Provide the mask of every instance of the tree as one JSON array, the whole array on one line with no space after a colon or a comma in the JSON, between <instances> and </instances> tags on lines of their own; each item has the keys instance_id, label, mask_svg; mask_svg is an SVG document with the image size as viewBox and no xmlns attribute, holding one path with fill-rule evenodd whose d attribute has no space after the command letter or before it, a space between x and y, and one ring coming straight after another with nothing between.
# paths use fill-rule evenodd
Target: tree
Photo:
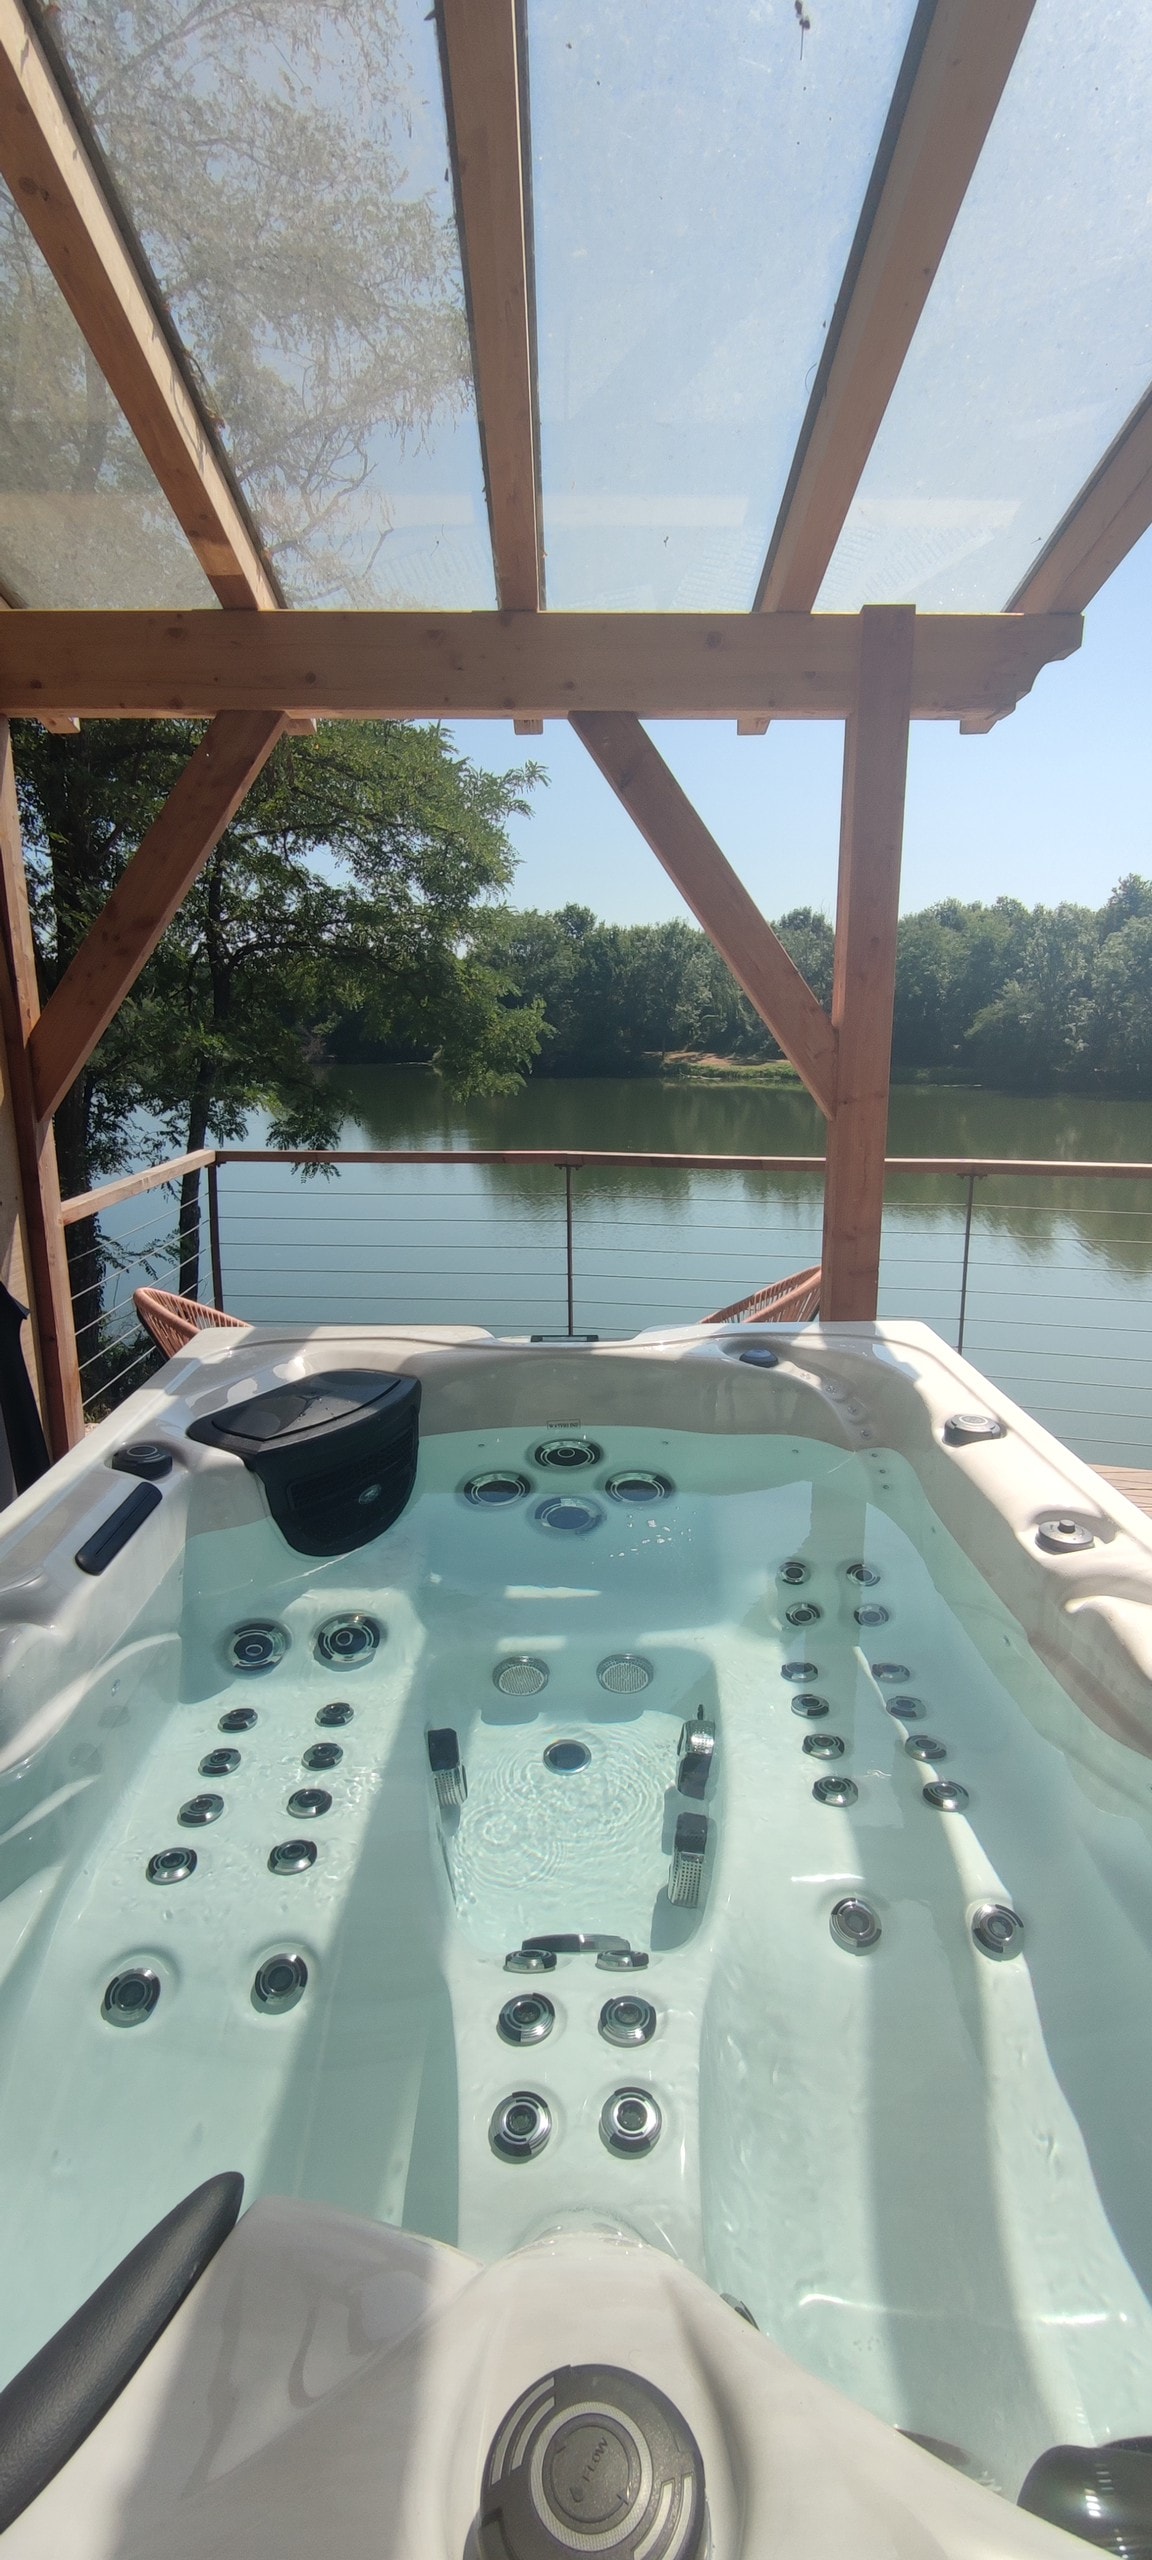
<instances>
[{"instance_id":1,"label":"tree","mask_svg":"<svg viewBox=\"0 0 1152 2560\"><path fill-rule=\"evenodd\" d=\"M978 1009L967 1036L967 1048L981 1081L1008 1089L1040 1092L1085 1077L1086 1036L1097 921L1091 910L1066 903L1054 909L1036 908L1027 919L1014 972L993 1002Z\"/></svg>"},{"instance_id":2,"label":"tree","mask_svg":"<svg viewBox=\"0 0 1152 2560\"><path fill-rule=\"evenodd\" d=\"M1107 1091L1144 1096L1152 1091L1152 884L1134 877L1120 883L1101 915L1101 939L1093 960L1086 1026L1086 1048L1097 1078Z\"/></svg>"},{"instance_id":3,"label":"tree","mask_svg":"<svg viewBox=\"0 0 1152 2560\"><path fill-rule=\"evenodd\" d=\"M553 913L500 911L484 921L481 943L507 971L519 991L541 998L550 1035L540 1060L541 1072L555 1075L628 1073L670 1051L712 1052L756 1060L780 1055L776 1043L706 935L685 920L630 927L606 926L586 907L571 904ZM808 909L797 909L782 919L777 931L824 1002L830 1000L833 935L827 920Z\"/></svg>"},{"instance_id":4,"label":"tree","mask_svg":"<svg viewBox=\"0 0 1152 2560\"><path fill-rule=\"evenodd\" d=\"M1020 958L1030 914L1020 903L1003 898L991 906L952 899L901 919L898 934L893 1053L896 1072L923 1071L947 1077L972 1072L963 1045L976 1013L997 1000Z\"/></svg>"},{"instance_id":5,"label":"tree","mask_svg":"<svg viewBox=\"0 0 1152 2560\"><path fill-rule=\"evenodd\" d=\"M1121 880L1098 912L1071 904L1031 910L1007 897L988 904L949 899L899 921L893 1055L894 1072L1029 1091L1152 1092L1152 883L1134 875ZM779 1055L776 1044L707 937L684 921L659 926L607 927L588 908L569 906L554 914L502 911L483 925L481 937L522 995L541 998L548 1036L539 1065L545 1074L629 1073L671 1051L710 1052L747 1062ZM835 935L827 917L804 907L781 916L775 929L820 1001L831 1002Z\"/></svg>"},{"instance_id":6,"label":"tree","mask_svg":"<svg viewBox=\"0 0 1152 2560\"><path fill-rule=\"evenodd\" d=\"M821 1004L827 1009L831 1007L834 963L834 930L827 917L811 908L799 908L788 912L777 921L775 930Z\"/></svg>"},{"instance_id":7,"label":"tree","mask_svg":"<svg viewBox=\"0 0 1152 2560\"><path fill-rule=\"evenodd\" d=\"M333 1145L341 1116L323 1073L327 1037L337 1018L351 1016L385 1047L436 1058L456 1091L501 1091L519 1080L539 1044L541 1005L517 1002L508 977L471 947L478 909L505 889L514 869L505 820L527 810L540 770L532 764L497 778L455 755L440 728L374 722L282 740L56 1119L64 1192L83 1190L125 1160L134 1108L158 1115L169 1145L190 1149L239 1134L252 1107L268 1108L278 1144ZM192 748L197 733L190 724L92 723L71 739L23 726L16 761L43 997L56 985ZM68 1230L74 1293L83 1293L86 1323L98 1313L103 1257L93 1225L84 1221ZM181 1288L195 1295L199 1254L199 1177L189 1178L181 1204Z\"/></svg>"},{"instance_id":8,"label":"tree","mask_svg":"<svg viewBox=\"0 0 1152 2560\"><path fill-rule=\"evenodd\" d=\"M97 0L53 0L48 21L65 54L216 424L292 601L413 602L402 546L420 539L395 528L397 465L461 417L472 399L462 285L440 129L434 37L419 15L407 36L392 0ZM28 493L25 508L9 512L2 572L17 600L56 604L196 604L211 600L145 463L13 203L0 207L0 456L6 489ZM445 601L487 602L467 537L453 549L438 527ZM37 494L67 496L72 504L35 507Z\"/></svg>"}]
</instances>

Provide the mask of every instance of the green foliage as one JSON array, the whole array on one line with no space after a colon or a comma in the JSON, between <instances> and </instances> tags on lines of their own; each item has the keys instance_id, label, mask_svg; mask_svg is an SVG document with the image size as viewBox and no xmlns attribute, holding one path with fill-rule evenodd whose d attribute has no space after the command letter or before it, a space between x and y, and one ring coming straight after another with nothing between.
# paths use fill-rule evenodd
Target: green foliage
<instances>
[{"instance_id":1,"label":"green foliage","mask_svg":"<svg viewBox=\"0 0 1152 2560\"><path fill-rule=\"evenodd\" d=\"M542 1002L550 1037L538 1063L541 1072L557 1075L630 1073L657 1054L687 1050L757 1061L780 1053L705 934L681 920L650 926L620 927L601 924L589 909L573 904L553 913L501 909L482 920L476 948L506 973L523 1001L528 993ZM832 931L825 919L802 908L782 919L778 931L823 1001L831 999Z\"/></svg>"},{"instance_id":2,"label":"green foliage","mask_svg":"<svg viewBox=\"0 0 1152 2560\"><path fill-rule=\"evenodd\" d=\"M338 1139L341 1112L322 1069L334 1025L351 1021L382 1053L433 1056L456 1092L507 1091L526 1071L541 1038L541 1005L518 999L511 976L474 944L478 912L507 888L514 866L505 826L511 813L526 813L540 771L532 764L497 778L455 755L439 728L368 722L281 741L56 1119L63 1189L78 1192L126 1159L136 1108L157 1116L173 1149L237 1137L254 1107L268 1111L275 1143L326 1147ZM77 738L51 737L30 723L17 740L17 766L42 992L54 988L188 758L199 732L188 724L87 723ZM185 1201L188 1245L181 1285L195 1290L195 1182ZM74 1276L95 1245L82 1226L71 1228ZM95 1286L95 1268L85 1265L84 1288Z\"/></svg>"},{"instance_id":3,"label":"green foliage","mask_svg":"<svg viewBox=\"0 0 1152 2560\"><path fill-rule=\"evenodd\" d=\"M900 920L892 1057L896 1076L983 1084L1012 1092L1152 1093L1152 883L1134 876L1122 880L1099 912L1071 904L1031 910L1008 898L989 905L948 900ZM779 1056L778 1048L703 934L685 923L625 928L600 924L588 909L570 906L552 914L500 911L482 923L478 944L498 960L520 995L542 1001L547 1029L536 1072L551 1074L628 1073L687 1051L752 1064ZM775 928L822 1004L831 999L833 931L826 917L799 908L780 918Z\"/></svg>"},{"instance_id":4,"label":"green foliage","mask_svg":"<svg viewBox=\"0 0 1152 2560\"><path fill-rule=\"evenodd\" d=\"M271 1111L273 1144L335 1144L341 1113L318 1069L337 1021L352 1019L378 1053L434 1056L454 1091L495 1093L516 1084L536 1051L540 1007L514 1004L508 980L476 957L466 939L479 903L504 891L513 873L504 820L526 810L535 767L497 778L452 755L440 730L379 723L321 730L314 740L286 739L271 759L160 946L125 1034L140 1099L165 1119L171 1141L197 1147L206 1135L236 1136L254 1104Z\"/></svg>"}]
</instances>

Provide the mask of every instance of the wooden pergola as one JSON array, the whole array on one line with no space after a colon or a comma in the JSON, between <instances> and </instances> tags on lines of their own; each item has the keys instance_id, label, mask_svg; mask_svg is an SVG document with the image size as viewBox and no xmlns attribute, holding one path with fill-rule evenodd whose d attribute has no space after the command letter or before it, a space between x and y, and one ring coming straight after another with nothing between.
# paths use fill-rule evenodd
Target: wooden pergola
<instances>
[{"instance_id":1,"label":"wooden pergola","mask_svg":"<svg viewBox=\"0 0 1152 2560\"><path fill-rule=\"evenodd\" d=\"M1033 0L921 0L750 611L562 612L546 606L523 22L516 0L438 0L441 61L498 611L291 610L43 18L21 0L0 0L0 172L217 599L216 610L41 610L21 599L0 614L0 999L43 1408L57 1455L83 1428L51 1121L283 732L337 719L488 718L534 735L547 719L567 719L813 1095L828 1123L822 1306L829 1319L876 1314L908 723L943 718L980 733L1011 712L1045 665L1080 646L1082 610L1152 519L1152 394L1137 408L1000 613L921 613L904 601L839 614L813 610L1032 17ZM750 736L785 718L843 721L845 744L834 995L825 1013L648 737L643 719L725 719ZM211 725L45 1011L40 1013L8 730L13 715L68 729L89 718L187 716Z\"/></svg>"}]
</instances>

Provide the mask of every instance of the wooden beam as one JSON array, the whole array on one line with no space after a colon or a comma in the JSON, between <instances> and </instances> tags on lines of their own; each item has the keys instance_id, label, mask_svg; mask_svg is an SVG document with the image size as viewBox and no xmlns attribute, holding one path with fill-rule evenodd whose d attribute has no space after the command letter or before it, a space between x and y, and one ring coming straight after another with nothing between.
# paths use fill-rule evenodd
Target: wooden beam
<instances>
[{"instance_id":1,"label":"wooden beam","mask_svg":"<svg viewBox=\"0 0 1152 2560\"><path fill-rule=\"evenodd\" d=\"M836 1036L831 1023L785 948L746 890L638 720L626 713L573 714L571 725L763 1020L827 1117L833 1111L836 1093Z\"/></svg>"},{"instance_id":2,"label":"wooden beam","mask_svg":"<svg viewBox=\"0 0 1152 2560\"><path fill-rule=\"evenodd\" d=\"M278 614L22 611L0 615L0 711L39 718L60 708L82 716L214 716L219 710L271 710L322 718L501 718L560 716L583 710L629 710L644 718L848 717L856 694L857 616L508 613L297 612ZM1045 663L1075 651L1083 633L1078 616L918 616L913 643L912 714L946 719L1012 709Z\"/></svg>"},{"instance_id":3,"label":"wooden beam","mask_svg":"<svg viewBox=\"0 0 1152 2560\"><path fill-rule=\"evenodd\" d=\"M206 1169L217 1161L214 1147L205 1147L100 1185L86 1193L73 1195L62 1202L61 1217L65 1227L99 1215L128 1199L181 1180L185 1174Z\"/></svg>"},{"instance_id":4,"label":"wooden beam","mask_svg":"<svg viewBox=\"0 0 1152 2560\"><path fill-rule=\"evenodd\" d=\"M857 698L846 730L832 1018L839 1043L837 1105L829 1125L825 1197L821 1315L828 1320L871 1319L876 1316L888 1116L899 893L915 616L912 606L866 608L860 618Z\"/></svg>"},{"instance_id":5,"label":"wooden beam","mask_svg":"<svg viewBox=\"0 0 1152 2560\"><path fill-rule=\"evenodd\" d=\"M1084 609L1152 523L1152 389L1120 433L1018 589L1012 610Z\"/></svg>"},{"instance_id":6,"label":"wooden beam","mask_svg":"<svg viewBox=\"0 0 1152 2560\"><path fill-rule=\"evenodd\" d=\"M0 719L0 1024L5 1044L20 1170L27 1272L45 1432L53 1458L59 1458L83 1436L84 1427L70 1283L62 1223L56 1154L52 1128L36 1117L27 1044L38 1014L37 980L8 723Z\"/></svg>"},{"instance_id":7,"label":"wooden beam","mask_svg":"<svg viewBox=\"0 0 1152 2560\"><path fill-rule=\"evenodd\" d=\"M0 0L0 171L220 602L231 607L273 607L283 601L200 410L163 322L20 0Z\"/></svg>"},{"instance_id":8,"label":"wooden beam","mask_svg":"<svg viewBox=\"0 0 1152 2560\"><path fill-rule=\"evenodd\" d=\"M218 714L31 1031L29 1054L36 1111L43 1121L52 1116L87 1062L274 747L285 723L278 713L229 713Z\"/></svg>"},{"instance_id":9,"label":"wooden beam","mask_svg":"<svg viewBox=\"0 0 1152 2560\"><path fill-rule=\"evenodd\" d=\"M898 86L755 601L760 610L807 610L815 603L1031 15L1031 0L922 0Z\"/></svg>"},{"instance_id":10,"label":"wooden beam","mask_svg":"<svg viewBox=\"0 0 1152 2560\"><path fill-rule=\"evenodd\" d=\"M439 0L447 107L497 591L501 607L532 610L543 602L530 310L530 261L526 217L516 0Z\"/></svg>"}]
</instances>

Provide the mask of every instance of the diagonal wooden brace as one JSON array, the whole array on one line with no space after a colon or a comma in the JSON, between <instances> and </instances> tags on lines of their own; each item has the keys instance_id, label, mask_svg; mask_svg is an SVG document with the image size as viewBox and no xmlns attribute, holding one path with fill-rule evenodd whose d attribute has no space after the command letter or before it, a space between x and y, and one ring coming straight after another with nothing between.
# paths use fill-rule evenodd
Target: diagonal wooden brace
<instances>
[{"instance_id":1,"label":"diagonal wooden brace","mask_svg":"<svg viewBox=\"0 0 1152 2560\"><path fill-rule=\"evenodd\" d=\"M218 714L32 1029L28 1044L35 1109L40 1122L48 1121L84 1067L283 732L286 723L281 713L226 712Z\"/></svg>"},{"instance_id":2,"label":"diagonal wooden brace","mask_svg":"<svg viewBox=\"0 0 1152 2560\"><path fill-rule=\"evenodd\" d=\"M785 948L737 876L640 723L631 714L590 712L570 715L574 729L827 1118L835 1107L837 1039L832 1024Z\"/></svg>"}]
</instances>

